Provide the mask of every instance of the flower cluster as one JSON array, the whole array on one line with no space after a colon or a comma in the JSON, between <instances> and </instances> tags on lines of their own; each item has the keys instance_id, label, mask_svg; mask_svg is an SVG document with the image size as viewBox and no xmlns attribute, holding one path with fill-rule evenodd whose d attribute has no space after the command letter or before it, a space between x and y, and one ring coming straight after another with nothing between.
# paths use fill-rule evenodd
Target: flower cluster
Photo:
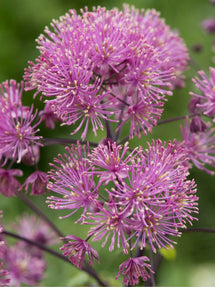
<instances>
[{"instance_id":1,"label":"flower cluster","mask_svg":"<svg viewBox=\"0 0 215 287\"><path fill-rule=\"evenodd\" d=\"M25 69L24 80L20 84L13 80L3 82L0 86L0 194L9 197L17 195L29 202L19 191L24 190L31 195L42 195L48 190L52 192L47 198L48 206L53 209L67 211L61 218L76 215L76 222L89 227L85 240L73 235L61 236L65 243L60 249L72 264L82 269L87 256L91 267L96 260L99 264L99 253L89 244L89 240L102 242L102 247L108 246L109 250L121 249L126 259L120 266L116 279L124 275L123 284L134 285L139 283L139 277L146 281L153 276L152 252L159 252L160 248L174 248L175 238L179 237L188 224L192 225L198 211L198 200L195 181L189 178L189 171L193 165L211 174L215 173L210 169L215 167L215 130L213 126L215 119L215 69L211 67L209 77L201 70L193 81L199 92L190 92L189 115L185 118L185 126L181 128L182 142L174 140L167 143L159 139L148 142L147 147L138 146L132 149L126 139L119 139L123 128L128 128L127 139L151 132L162 115L164 103L176 87L183 87L184 81L183 72L187 69L188 57L187 49L177 32L170 30L156 10L140 10L124 5L123 12L117 9L107 10L99 6L90 12L86 7L79 16L75 10L71 10L57 21L53 21L50 28L46 27L44 34L37 39L40 54L34 62L29 62L29 67ZM46 265L42 251L38 249L38 245L30 248L24 239L14 245L0 244L0 283L18 286L22 283L35 286L43 277ZM43 120L47 128L54 130L57 123L74 127L72 135L82 130L81 139L85 139L91 130L96 136L99 130L106 128L106 136L99 144L71 139L51 139L52 143L74 143L67 146L64 153L57 156L51 164L48 174L38 169L40 158L40 148L49 141L38 135L40 125ZM54 233L41 221L26 215L13 226L18 235L43 245L49 245L57 243ZM23 106L22 99L24 85L26 91L36 90L34 96L41 94L40 99L44 101L44 110L34 113L34 108ZM13 164L22 163L36 168L21 185L16 177L22 177L24 172ZM207 30L214 33L211 22L204 26Z\"/></svg>"},{"instance_id":2,"label":"flower cluster","mask_svg":"<svg viewBox=\"0 0 215 287\"><path fill-rule=\"evenodd\" d=\"M56 209L63 209L70 210L68 216L80 209L82 212L79 221L94 227L90 227L86 241L71 235L65 238L73 240L63 246L64 254L68 256L72 263L81 268L86 254L88 254L91 264L93 257L98 260L98 256L95 250L91 248L87 242L91 238L93 242L103 240L102 247L109 241L109 251L114 250L115 246L122 249L125 254L130 254L134 250L148 246L155 252L162 247L166 248L171 247L175 242L169 237L180 236L180 230L186 227L188 221L191 225L196 218L192 215L198 212L196 192L196 186L193 180L188 180L188 168L185 164L187 160L182 144L178 146L177 142L165 144L159 140L149 145L145 152L140 146L127 156L129 148L127 144L123 147L114 142L102 143L90 152L87 148L79 146L65 149L67 153L54 160L56 164L51 164L52 169L49 173L50 182L47 187L57 195L48 198L49 207ZM140 275L145 281L148 276L145 268L150 270L150 266L144 262L150 259L146 258L131 258L120 266L120 272L126 267L124 283L134 284ZM134 281L127 278L138 276ZM136 269L137 273L130 275ZM99 176L99 182L95 179ZM137 266L142 264L141 269Z\"/></svg>"},{"instance_id":3,"label":"flower cluster","mask_svg":"<svg viewBox=\"0 0 215 287\"><path fill-rule=\"evenodd\" d=\"M58 21L52 21L52 29L46 28L45 35L41 35L37 41L39 46L40 54L35 63L31 62L29 68L25 70L26 90L37 89L35 95L42 91L42 96L55 115L66 125L76 124L73 135L85 125L82 135L82 140L86 137L90 120L95 136L99 127L103 131L103 121L119 121L119 130L126 122L130 121L130 128L129 137L131 138L135 135L141 136L141 131L145 134L152 131L152 127L156 124L163 111L162 107L167 95L172 95L171 89L176 85L183 85L182 73L187 67L188 56L186 47L176 32L172 32L155 10L140 11L125 5L123 12L116 9L109 11L104 8L99 7L90 12L86 8L79 17L75 10L71 10ZM53 126L53 122L48 125Z\"/></svg>"}]
</instances>

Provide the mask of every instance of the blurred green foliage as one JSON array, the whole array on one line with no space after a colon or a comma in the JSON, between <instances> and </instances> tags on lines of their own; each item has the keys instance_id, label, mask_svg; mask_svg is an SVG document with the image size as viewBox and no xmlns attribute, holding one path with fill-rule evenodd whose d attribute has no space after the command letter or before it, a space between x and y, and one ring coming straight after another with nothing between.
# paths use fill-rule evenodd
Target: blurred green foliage
<instances>
[{"instance_id":1,"label":"blurred green foliage","mask_svg":"<svg viewBox=\"0 0 215 287\"><path fill-rule=\"evenodd\" d=\"M34 60L38 55L35 39L43 32L45 26L49 25L52 19L56 19L71 9L79 9L85 6L91 8L98 5L105 6L109 9L113 7L121 8L124 1L118 0L101 1L45 0L0 0L0 82L13 78L20 81L29 60ZM177 29L187 45L190 52L191 60L191 67L186 73L187 78L186 87L175 91L166 104L163 119L186 114L189 100L189 91L194 89L191 78L195 76L197 69L204 69L208 74L208 66L213 65L212 60L213 53L211 48L213 39L202 30L200 24L203 19L215 16L215 7L206 0L138 0L125 2L131 5L135 4L136 8L154 8L161 12L161 16L166 19L166 23L173 29ZM187 233L177 240L178 244L176 248L177 255L175 260L170 262L164 259L158 278L158 286L215 286L215 273L211 270L215 270L215 248L214 244L215 238L213 234L195 233ZM198 187L198 195L200 199L200 206L199 221L194 225L201 227L215 227L215 201L214 178L194 168L190 176L196 179ZM41 286L79 286L77 282L83 285L89 280L88 276L79 272L66 263L59 262L47 254L47 259L50 266L47 271L46 278ZM74 225L75 218L69 218L59 221L57 217L66 213L48 209L44 198L34 198L34 202L50 217L54 219L59 228L66 234L73 234L85 238L87 231L87 227ZM105 279L105 276L114 278L118 271L119 264L124 260L118 249L111 253L106 249L102 249L100 244L92 244L99 252L101 265L96 267ZM180 139L179 122L155 127L152 135L133 140L132 145L144 144L152 138L160 138L164 140L170 140L175 137ZM0 209L4 210L4 222L14 221L15 216L20 215L24 210L28 211L18 198L6 199L1 197ZM48 169L47 162L64 149L50 146L45 148L42 152L43 164ZM69 129L58 129L60 137L69 137ZM200 53L193 52L192 46L199 43L203 48ZM24 99L27 105L32 103L32 93L26 94ZM47 131L47 136L53 136L51 132ZM101 134L97 141L101 139L103 135ZM41 105L37 99L37 106Z\"/></svg>"}]
</instances>

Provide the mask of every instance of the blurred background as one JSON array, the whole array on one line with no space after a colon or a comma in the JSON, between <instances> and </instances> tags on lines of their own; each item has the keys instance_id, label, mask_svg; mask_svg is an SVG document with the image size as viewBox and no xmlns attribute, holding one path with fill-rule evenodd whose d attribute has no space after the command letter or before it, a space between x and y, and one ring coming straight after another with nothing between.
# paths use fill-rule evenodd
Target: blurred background
<instances>
[{"instance_id":1,"label":"blurred background","mask_svg":"<svg viewBox=\"0 0 215 287\"><path fill-rule=\"evenodd\" d=\"M88 0L83 1L63 0L0 0L0 82L10 79L22 80L24 68L28 66L28 60L33 61L39 54L36 48L36 39L50 23L53 19L57 19L71 9L78 9L88 6L90 11L93 6L105 6L109 9L117 6L120 10L124 2L120 0L98 1ZM215 17L215 7L206 0L138 0L125 2L140 8L154 8L161 12L161 16L172 29L177 29L188 47L191 59L190 68L186 73L186 87L175 91L173 97L169 97L162 119L169 118L186 114L189 100L189 91L194 90L191 78L195 76L197 70L203 69L208 74L208 66L214 66L212 61L213 53L212 49L213 37L202 30L201 23L205 18ZM202 286L209 287L215 286L215 235L204 233L186 233L177 239L178 243L175 247L175 255L170 256L163 261L157 279L157 286L187 286L198 287ZM199 204L200 212L198 217L199 221L193 226L215 228L215 178L204 173L194 168L191 173L191 177L194 177L198 187ZM90 279L86 274L78 271L67 264L47 255L49 267L46 273L46 277L40 286L84 286ZM82 237L86 236L87 228L76 226L72 217L60 221L57 217L66 213L48 209L45 195L44 199L33 197L34 202L50 217L54 219L59 228L66 234L72 234ZM104 278L114 278L123 259L117 250L111 253L106 249L102 249L100 243L92 245L99 251L101 264L96 266ZM146 141L152 138L160 138L164 140L180 139L179 125L183 122L176 122L154 128L152 134L139 140L133 139L132 146L139 144L145 145ZM0 196L0 207L4 212L4 221L6 225L24 212L30 212L18 198L7 199ZM41 154L42 160L41 164L46 171L48 167L48 162L64 148L51 146L43 149ZM24 100L26 104L32 104L32 93L25 93ZM59 134L62 138L70 130L58 128ZM196 45L202 48L200 52L193 51ZM119 282L112 282L112 286L120 286ZM53 136L50 131L45 130L47 136ZM30 174L32 170L30 168L25 171ZM40 106L39 100L36 105Z\"/></svg>"}]
</instances>

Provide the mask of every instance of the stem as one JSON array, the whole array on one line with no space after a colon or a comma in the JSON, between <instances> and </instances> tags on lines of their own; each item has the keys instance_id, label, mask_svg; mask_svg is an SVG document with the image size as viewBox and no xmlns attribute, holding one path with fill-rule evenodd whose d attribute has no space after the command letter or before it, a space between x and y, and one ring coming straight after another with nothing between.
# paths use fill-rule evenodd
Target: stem
<instances>
[{"instance_id":1,"label":"stem","mask_svg":"<svg viewBox=\"0 0 215 287\"><path fill-rule=\"evenodd\" d=\"M215 229L209 228L189 228L181 231L184 233L195 232L202 232L211 233L215 233Z\"/></svg>"},{"instance_id":2,"label":"stem","mask_svg":"<svg viewBox=\"0 0 215 287\"><path fill-rule=\"evenodd\" d=\"M45 146L52 145L58 145L58 144L62 145L73 144L77 144L78 141L80 144L88 144L92 147L97 147L98 144L94 142L84 141L80 141L74 140L76 139L59 138L43 138L42 140L41 138L41 143L45 145Z\"/></svg>"},{"instance_id":3,"label":"stem","mask_svg":"<svg viewBox=\"0 0 215 287\"><path fill-rule=\"evenodd\" d=\"M65 236L47 216L35 205L34 204L29 198L22 193L20 192L18 192L18 195L27 206L31 209L41 218L54 230L59 237L65 237ZM68 241L63 240L66 242Z\"/></svg>"},{"instance_id":4,"label":"stem","mask_svg":"<svg viewBox=\"0 0 215 287\"><path fill-rule=\"evenodd\" d=\"M26 242L29 244L33 245L44 251L49 253L54 256L59 258L64 261L71 264L76 267L76 266L71 263L69 259L62 254L52 249L51 249L44 245L37 243L37 242L19 235L5 230L4 229L1 233L7 236L9 236ZM82 270L86 272L96 280L100 285L101 286L107 287L108 285L100 279L96 272L87 264L84 265L87 265L80 270Z\"/></svg>"},{"instance_id":5,"label":"stem","mask_svg":"<svg viewBox=\"0 0 215 287\"><path fill-rule=\"evenodd\" d=\"M157 125L159 125L171 122L177 121L188 118L191 118L198 115L199 114L190 114L188 115L180 116L172 118L159 121L158 121Z\"/></svg>"}]
</instances>

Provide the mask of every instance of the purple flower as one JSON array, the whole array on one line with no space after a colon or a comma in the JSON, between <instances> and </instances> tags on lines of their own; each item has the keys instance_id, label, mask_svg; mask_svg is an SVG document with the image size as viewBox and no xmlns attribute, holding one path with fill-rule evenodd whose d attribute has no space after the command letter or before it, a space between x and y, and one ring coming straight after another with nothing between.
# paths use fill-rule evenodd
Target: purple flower
<instances>
[{"instance_id":1,"label":"purple flower","mask_svg":"<svg viewBox=\"0 0 215 287\"><path fill-rule=\"evenodd\" d=\"M189 120L186 120L184 128L181 127L181 132L183 140L182 144L183 144L185 154L186 154L188 161L189 162L193 163L197 168L203 170L212 175L214 174L214 172L210 170L207 166L215 167L215 150L214 146L215 140L215 129L212 127L208 127L204 132L192 133L190 130Z\"/></svg>"},{"instance_id":2,"label":"purple flower","mask_svg":"<svg viewBox=\"0 0 215 287\"><path fill-rule=\"evenodd\" d=\"M7 111L15 110L21 106L22 96L24 84L23 80L21 83L17 83L15 80L11 79L10 81L7 80L0 85L0 106L5 110L3 111L9 110Z\"/></svg>"},{"instance_id":3,"label":"purple flower","mask_svg":"<svg viewBox=\"0 0 215 287\"><path fill-rule=\"evenodd\" d=\"M215 84L215 69L211 67L209 68L210 72L210 77L207 77L204 71L199 71L198 73L200 77L201 78L196 77L193 81L198 89L202 92L199 94L191 92L190 93L196 100L196 106L200 112L201 111L204 115L214 118L215 112L215 92L214 88Z\"/></svg>"},{"instance_id":4,"label":"purple flower","mask_svg":"<svg viewBox=\"0 0 215 287\"><path fill-rule=\"evenodd\" d=\"M22 156L22 162L27 165L35 165L39 162L40 156L40 149L38 145L31 145L30 149L24 150L23 149Z\"/></svg>"},{"instance_id":5,"label":"purple flower","mask_svg":"<svg viewBox=\"0 0 215 287\"><path fill-rule=\"evenodd\" d=\"M50 105L55 115L61 119L63 123L67 125L76 124L75 133L83 127L82 140L86 137L89 124L91 122L94 134L97 135L97 129L103 129L103 121L121 120L122 110L126 104L130 112L131 124L130 138L135 134L140 135L140 131L150 131L162 113L161 107L166 95L172 95L171 90L177 81L182 85L182 73L187 67L188 56L186 47L176 32L172 32L155 10L148 10L144 13L124 5L123 13L115 9L109 11L102 7L95 8L90 13L87 8L81 11L82 15L78 16L75 10L71 10L58 21L53 21L51 29L45 27L45 35L41 35L38 39L40 54L35 63L30 62L24 77L26 81L26 90L36 89L35 95L41 92L43 100ZM125 98L130 93L130 99L126 103ZM137 109L140 99L142 100L141 107ZM124 123L128 120L126 116L122 122ZM131 132L134 126L135 131Z\"/></svg>"},{"instance_id":6,"label":"purple flower","mask_svg":"<svg viewBox=\"0 0 215 287\"><path fill-rule=\"evenodd\" d=\"M35 171L27 178L25 182L19 189L21 190L21 189L25 188L26 191L26 193L31 185L31 190L30 194L33 195L40 195L45 194L48 181L47 174L41 171Z\"/></svg>"},{"instance_id":7,"label":"purple flower","mask_svg":"<svg viewBox=\"0 0 215 287\"><path fill-rule=\"evenodd\" d=\"M46 266L44 259L41 257L37 257L32 255L26 250L21 247L21 245L17 244L7 249L7 253L4 259L9 274L7 277L10 281L11 286L15 286L20 287L22 283L23 283L29 286L34 286L39 283L39 281L43 279Z\"/></svg>"},{"instance_id":8,"label":"purple flower","mask_svg":"<svg viewBox=\"0 0 215 287\"><path fill-rule=\"evenodd\" d=\"M11 286L10 283L10 279L8 278L9 274L8 270L4 269L5 267L3 266L3 262L0 262L0 286Z\"/></svg>"},{"instance_id":9,"label":"purple flower","mask_svg":"<svg viewBox=\"0 0 215 287\"><path fill-rule=\"evenodd\" d=\"M118 208L116 203L112 201L104 205L98 205L99 211L93 214L88 212L88 217L85 219L92 221L95 226L90 229L88 236L93 236L93 241L99 241L104 238L102 246L103 248L107 242L108 238L111 237L111 243L109 247L109 251L114 250L115 243L117 240L117 248L120 248L120 242L121 242L124 253L128 253L127 249L129 245L126 237L127 233L130 233L130 228L128 224L128 218L132 213L127 213L122 211Z\"/></svg>"},{"instance_id":10,"label":"purple flower","mask_svg":"<svg viewBox=\"0 0 215 287\"><path fill-rule=\"evenodd\" d=\"M125 276L124 277L122 284L130 285L134 285L139 283L139 277L141 277L145 282L149 277L150 279L150 276L147 270L145 269L147 269L152 273L154 273L151 268L151 265L145 262L150 260L145 256L141 256L143 257L131 258L122 263L119 268L119 272L116 277L116 281L118 279L121 273Z\"/></svg>"},{"instance_id":11,"label":"purple flower","mask_svg":"<svg viewBox=\"0 0 215 287\"><path fill-rule=\"evenodd\" d=\"M184 165L187 160L184 153L183 147L178 146L176 142L173 143L169 142L167 146L159 140L153 141L146 151L139 155L139 160L136 160L136 164L132 165L131 170L127 172L127 180L120 182L115 182L116 187L108 191L109 195L117 199L117 204L121 209L121 213L133 215L126 220L132 230L130 237L137 236L133 249L140 239L141 249L147 244L151 245L153 251L156 251L155 243L159 247L169 245L174 242L169 239L169 236L179 236L178 228L185 228L186 221L191 222L196 219L190 214L197 213L197 202L198 198L195 195L196 190L194 181L187 180L188 170Z\"/></svg>"},{"instance_id":12,"label":"purple flower","mask_svg":"<svg viewBox=\"0 0 215 287\"><path fill-rule=\"evenodd\" d=\"M201 24L202 28L208 33L213 34L215 34L215 18L207 18L209 19L205 19Z\"/></svg>"},{"instance_id":13,"label":"purple flower","mask_svg":"<svg viewBox=\"0 0 215 287\"><path fill-rule=\"evenodd\" d=\"M91 155L89 155L90 159L91 166L97 167L93 173L100 176L100 183L104 182L107 183L111 180L117 179L121 181L121 180L127 176L127 171L130 170L132 162L138 154L137 148L127 156L126 155L129 149L127 141L123 147L115 142L111 143L113 142L108 141L107 145L101 144L100 143L98 147L94 148Z\"/></svg>"},{"instance_id":14,"label":"purple flower","mask_svg":"<svg viewBox=\"0 0 215 287\"><path fill-rule=\"evenodd\" d=\"M121 127L128 121L130 121L130 126L129 137L130 139L134 137L135 136L139 136L137 137L141 138L141 131L145 136L149 131L151 134L153 126L156 126L157 122L160 118L163 111L162 106L163 106L163 102L159 101L155 103L143 101L139 96L131 98L131 97L127 98L127 102L128 104L131 100L131 105L125 107L123 115L121 124L118 127L116 131L120 130Z\"/></svg>"},{"instance_id":15,"label":"purple flower","mask_svg":"<svg viewBox=\"0 0 215 287\"><path fill-rule=\"evenodd\" d=\"M22 170L16 169L11 169L7 170L2 168L0 168L0 193L4 195L4 196L11 197L16 195L19 187L20 187L20 183L18 181L15 177L16 176L22 176L23 174Z\"/></svg>"},{"instance_id":16,"label":"purple flower","mask_svg":"<svg viewBox=\"0 0 215 287\"><path fill-rule=\"evenodd\" d=\"M60 121L62 120L54 113L54 112L51 107L51 105L49 102L45 104L45 106L44 110L39 113L39 114L41 118L41 120L45 122L46 127L53 130L55 127L55 122Z\"/></svg>"},{"instance_id":17,"label":"purple flower","mask_svg":"<svg viewBox=\"0 0 215 287\"><path fill-rule=\"evenodd\" d=\"M24 214L23 216L17 219L17 222L12 225L13 229L20 235L30 239L44 245L54 245L58 243L59 241L56 235L46 223L40 219L35 217L34 215ZM28 244L23 241L22 243L28 246L30 245Z\"/></svg>"},{"instance_id":18,"label":"purple flower","mask_svg":"<svg viewBox=\"0 0 215 287\"><path fill-rule=\"evenodd\" d=\"M30 149L31 144L42 146L42 144L38 141L42 138L36 134L39 130L35 128L39 125L39 122L33 123L36 118L37 114L33 114L33 107L29 110L27 114L22 106L14 110L10 110L6 112L2 111L0 113L0 160L4 156L6 157L5 162L7 159L7 153L10 152L13 158L17 158L17 162L21 161L23 151Z\"/></svg>"},{"instance_id":19,"label":"purple flower","mask_svg":"<svg viewBox=\"0 0 215 287\"><path fill-rule=\"evenodd\" d=\"M49 207L55 209L66 209L73 211L65 217L69 216L73 214L82 207L84 209L81 218L84 219L84 215L88 208L92 206L98 197L97 192L94 181L93 176L87 172L89 168L88 157L89 149L85 147L81 148L79 144L76 148L74 145L71 149L67 147L65 148L66 152L63 156L59 154L59 157L54 160L56 164L50 164L53 169L49 173L49 180L48 189L58 194L61 197L54 196L48 197Z\"/></svg>"},{"instance_id":20,"label":"purple flower","mask_svg":"<svg viewBox=\"0 0 215 287\"><path fill-rule=\"evenodd\" d=\"M93 259L97 260L98 263L100 263L98 259L98 254L96 250L94 249L84 240L72 235L69 235L64 238L67 240L69 240L69 242L63 245L60 249L64 251L63 254L63 255L68 256L68 259L76 266L80 269L82 269L83 264L85 256L86 255L88 256L90 265L93 265Z\"/></svg>"}]
</instances>

